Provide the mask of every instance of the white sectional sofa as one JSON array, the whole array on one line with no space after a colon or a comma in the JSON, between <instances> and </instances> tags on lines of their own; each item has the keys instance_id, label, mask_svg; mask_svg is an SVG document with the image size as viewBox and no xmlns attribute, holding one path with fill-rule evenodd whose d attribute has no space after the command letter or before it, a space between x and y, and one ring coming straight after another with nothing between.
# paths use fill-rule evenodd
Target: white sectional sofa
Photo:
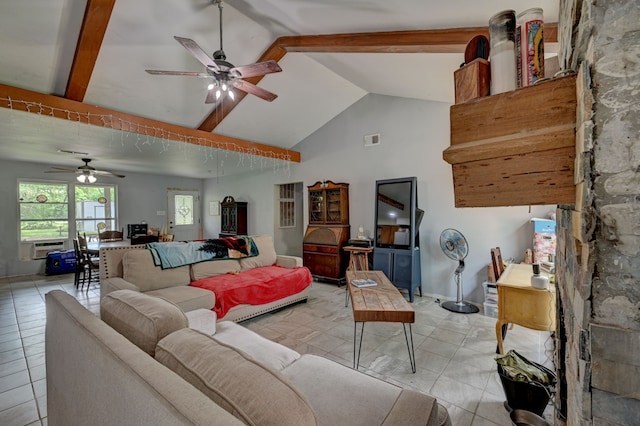
<instances>
[{"instance_id":1,"label":"white sectional sofa","mask_svg":"<svg viewBox=\"0 0 640 426\"><path fill-rule=\"evenodd\" d=\"M316 355L303 355L260 336L240 325L228 321L218 322L213 337L191 329L184 314L177 305L159 298L128 290L112 292L101 301L101 320L84 308L70 295L58 290L47 293L46 354L48 421L49 425L183 425L328 425L434 425L447 424L447 411L429 395L399 387Z\"/></svg>"},{"instance_id":2,"label":"white sectional sofa","mask_svg":"<svg viewBox=\"0 0 640 426\"><path fill-rule=\"evenodd\" d=\"M218 314L218 320L242 321L295 303L306 301L312 280L310 273L303 274L299 269L303 267L301 258L276 254L271 235L252 236L260 254L256 257L239 259L217 260L193 264L171 269L162 269L154 264L150 251L143 245L123 247L100 248L100 287L101 299L112 291L126 289L142 292L167 299L177 304L185 312L201 309L213 309L216 302L216 295L212 291L190 285L193 282L211 277L224 279L227 274L235 274L254 273L257 268L281 267L300 277L302 290L286 293L276 299L269 302L256 304L241 304L230 309L223 317Z\"/></svg>"}]
</instances>

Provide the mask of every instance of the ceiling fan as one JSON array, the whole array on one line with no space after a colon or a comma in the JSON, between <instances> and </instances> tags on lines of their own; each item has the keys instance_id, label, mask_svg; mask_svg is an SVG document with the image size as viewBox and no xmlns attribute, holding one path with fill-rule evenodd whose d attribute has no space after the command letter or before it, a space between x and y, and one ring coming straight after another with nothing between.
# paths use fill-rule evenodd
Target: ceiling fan
<instances>
[{"instance_id":1,"label":"ceiling fan","mask_svg":"<svg viewBox=\"0 0 640 426\"><path fill-rule=\"evenodd\" d=\"M44 173L74 173L78 175L77 180L83 183L95 183L97 175L104 176L111 176L120 178L124 178L125 175L118 174L111 172L102 170L98 170L88 164L92 161L90 158L82 158L82 160L85 164L76 168L77 169L70 168L56 167L52 167L53 170L48 170Z\"/></svg>"},{"instance_id":2,"label":"ceiling fan","mask_svg":"<svg viewBox=\"0 0 640 426\"><path fill-rule=\"evenodd\" d=\"M243 79L282 71L277 62L272 60L236 67L226 60L226 55L223 49L222 11L223 7L222 0L212 0L218 5L220 25L220 49L213 53L213 58L209 57L196 42L188 38L173 36L177 41L199 61L206 67L206 72L192 72L149 70L145 70L148 74L159 75L173 75L209 78L213 80L208 87L208 92L205 103L215 103L225 92L234 101L235 96L231 88L236 88L242 91L256 96L267 101L271 102L277 98L276 94L259 87Z\"/></svg>"}]
</instances>

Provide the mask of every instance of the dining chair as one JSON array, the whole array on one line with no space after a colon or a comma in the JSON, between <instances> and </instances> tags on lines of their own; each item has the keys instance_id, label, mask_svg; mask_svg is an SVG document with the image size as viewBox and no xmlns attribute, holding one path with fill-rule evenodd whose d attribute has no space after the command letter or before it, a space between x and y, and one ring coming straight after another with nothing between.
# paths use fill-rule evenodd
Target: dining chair
<instances>
[{"instance_id":1,"label":"dining chair","mask_svg":"<svg viewBox=\"0 0 640 426\"><path fill-rule=\"evenodd\" d=\"M78 288L80 284L80 278L82 273L82 277L83 285L85 280L86 272L86 268L87 268L84 256L80 250L78 239L73 239L74 251L76 264L75 268L74 283L75 288Z\"/></svg>"},{"instance_id":2,"label":"dining chair","mask_svg":"<svg viewBox=\"0 0 640 426\"><path fill-rule=\"evenodd\" d=\"M499 246L491 249L491 262L494 274L496 281L500 278L505 269L501 254L501 250ZM505 340L506 336L509 326L509 324L502 324L502 339ZM499 353L499 347L496 348L496 353ZM513 328L513 324L511 324L511 328Z\"/></svg>"},{"instance_id":3,"label":"dining chair","mask_svg":"<svg viewBox=\"0 0 640 426\"><path fill-rule=\"evenodd\" d=\"M159 237L159 241L162 242L170 242L174 241L175 235L173 234L161 234Z\"/></svg>"},{"instance_id":4,"label":"dining chair","mask_svg":"<svg viewBox=\"0 0 640 426\"><path fill-rule=\"evenodd\" d=\"M99 240L101 242L123 241L124 239L124 233L123 229L119 231L111 230L107 230L103 231L98 234Z\"/></svg>"},{"instance_id":5,"label":"dining chair","mask_svg":"<svg viewBox=\"0 0 640 426\"><path fill-rule=\"evenodd\" d=\"M494 274L496 281L501 276L505 269L501 254L501 249L498 247L491 249L491 260Z\"/></svg>"},{"instance_id":6,"label":"dining chair","mask_svg":"<svg viewBox=\"0 0 640 426\"><path fill-rule=\"evenodd\" d=\"M93 282L99 282L99 273L93 274L94 271L99 271L99 257L94 256L88 247L86 234L78 232L78 236L77 241L83 264L84 272L81 288L82 290L86 281L88 280L87 287L87 291L92 281Z\"/></svg>"},{"instance_id":7,"label":"dining chair","mask_svg":"<svg viewBox=\"0 0 640 426\"><path fill-rule=\"evenodd\" d=\"M92 282L99 284L100 280L99 270L100 266L99 259L91 256L89 251L82 252L84 259L86 271L86 275L81 287L82 290L86 281L87 285L87 289L88 291Z\"/></svg>"},{"instance_id":8,"label":"dining chair","mask_svg":"<svg viewBox=\"0 0 640 426\"><path fill-rule=\"evenodd\" d=\"M132 236L131 239L131 245L140 245L149 243L154 242L159 242L159 236L157 235L142 235L138 236Z\"/></svg>"}]
</instances>

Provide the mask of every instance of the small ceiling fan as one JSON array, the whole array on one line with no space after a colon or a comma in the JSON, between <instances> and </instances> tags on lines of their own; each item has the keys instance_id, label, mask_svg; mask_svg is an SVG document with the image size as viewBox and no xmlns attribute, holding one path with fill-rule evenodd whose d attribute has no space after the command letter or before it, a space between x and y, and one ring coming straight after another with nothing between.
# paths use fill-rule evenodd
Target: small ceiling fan
<instances>
[{"instance_id":1,"label":"small ceiling fan","mask_svg":"<svg viewBox=\"0 0 640 426\"><path fill-rule=\"evenodd\" d=\"M96 176L111 176L120 178L124 178L125 175L118 174L111 172L103 170L98 170L88 164L92 161L90 158L82 158L82 160L85 164L74 169L72 168L54 167L50 170L45 171L45 173L74 173L78 175L77 180L84 183L94 183L96 180Z\"/></svg>"},{"instance_id":2,"label":"small ceiling fan","mask_svg":"<svg viewBox=\"0 0 640 426\"><path fill-rule=\"evenodd\" d=\"M233 87L245 92L256 96L267 101L271 102L277 98L276 94L259 87L243 79L282 71L278 63L272 60L236 67L226 60L226 55L223 49L222 11L223 7L222 0L212 0L218 5L220 25L220 49L213 53L213 58L209 57L196 42L188 38L173 36L177 41L199 61L206 67L206 72L189 72L175 71L145 70L148 74L157 75L170 75L187 76L213 79L212 83L208 87L208 92L205 103L215 103L225 92L233 101L236 97L231 89Z\"/></svg>"}]
</instances>

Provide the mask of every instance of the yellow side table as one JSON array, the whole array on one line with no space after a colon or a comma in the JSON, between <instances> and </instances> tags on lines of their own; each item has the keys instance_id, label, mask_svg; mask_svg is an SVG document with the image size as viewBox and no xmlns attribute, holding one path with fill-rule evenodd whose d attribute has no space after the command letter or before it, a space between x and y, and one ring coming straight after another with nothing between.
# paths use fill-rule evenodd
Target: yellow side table
<instances>
[{"instance_id":1,"label":"yellow side table","mask_svg":"<svg viewBox=\"0 0 640 426\"><path fill-rule=\"evenodd\" d=\"M498 297L498 319L496 323L496 333L499 354L504 354L502 329L505 324L517 324L527 328L543 331L554 331L556 327L556 308L555 285L551 285L549 289L540 289L532 287L530 283L533 272L531 264L509 264L497 281Z\"/></svg>"}]
</instances>

